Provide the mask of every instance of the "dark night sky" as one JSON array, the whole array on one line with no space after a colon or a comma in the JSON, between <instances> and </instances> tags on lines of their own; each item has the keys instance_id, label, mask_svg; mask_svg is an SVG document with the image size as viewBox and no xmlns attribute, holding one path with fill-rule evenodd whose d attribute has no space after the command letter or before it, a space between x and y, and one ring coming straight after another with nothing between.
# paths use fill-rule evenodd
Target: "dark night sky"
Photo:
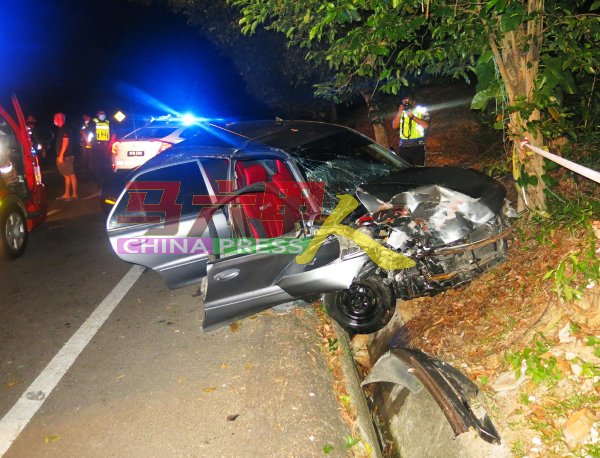
<instances>
[{"instance_id":1,"label":"dark night sky","mask_svg":"<svg viewBox=\"0 0 600 458\"><path fill-rule=\"evenodd\" d=\"M41 124L51 124L53 113L60 111L79 119L84 112L93 115L102 108L111 116L119 109L130 115L130 95L136 115L164 115L166 110L150 102L154 98L174 111L194 113L199 116L232 118L269 116L268 110L246 93L244 82L227 59L219 55L213 46L193 28L187 25L184 15L176 15L161 5L146 6L124 0L4 0L0 20L0 94L3 98L11 92L16 92L26 115L33 113ZM151 96L144 100L144 94Z\"/></svg>"}]
</instances>

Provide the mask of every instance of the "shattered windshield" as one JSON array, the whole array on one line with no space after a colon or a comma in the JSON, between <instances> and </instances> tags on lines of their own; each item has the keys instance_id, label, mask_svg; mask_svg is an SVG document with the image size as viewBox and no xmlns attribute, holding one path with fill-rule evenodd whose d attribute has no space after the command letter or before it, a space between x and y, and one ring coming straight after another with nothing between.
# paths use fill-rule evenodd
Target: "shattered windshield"
<instances>
[{"instance_id":1,"label":"shattered windshield","mask_svg":"<svg viewBox=\"0 0 600 458\"><path fill-rule=\"evenodd\" d=\"M393 153L364 137L349 131L342 131L332 135L309 142L296 148L291 152L308 180L326 183L326 193L323 207L326 212L333 210L338 201L335 194L352 194L360 184L372 181L408 167L406 163Z\"/></svg>"}]
</instances>

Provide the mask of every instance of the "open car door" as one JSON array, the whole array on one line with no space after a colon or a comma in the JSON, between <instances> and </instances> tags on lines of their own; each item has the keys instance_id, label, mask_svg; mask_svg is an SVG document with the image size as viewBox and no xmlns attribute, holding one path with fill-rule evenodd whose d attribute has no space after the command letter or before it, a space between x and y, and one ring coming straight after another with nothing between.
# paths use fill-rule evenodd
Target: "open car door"
<instances>
[{"instance_id":1,"label":"open car door","mask_svg":"<svg viewBox=\"0 0 600 458\"><path fill-rule=\"evenodd\" d=\"M204 305L205 313L203 328L205 332L249 316L279 304L324 293L348 289L363 267L369 260L368 256L361 251L344 256L337 236L329 236L319 249L312 262L305 264L298 264L295 257L300 253L263 253L241 254L220 259L208 265L206 291Z\"/></svg>"}]
</instances>

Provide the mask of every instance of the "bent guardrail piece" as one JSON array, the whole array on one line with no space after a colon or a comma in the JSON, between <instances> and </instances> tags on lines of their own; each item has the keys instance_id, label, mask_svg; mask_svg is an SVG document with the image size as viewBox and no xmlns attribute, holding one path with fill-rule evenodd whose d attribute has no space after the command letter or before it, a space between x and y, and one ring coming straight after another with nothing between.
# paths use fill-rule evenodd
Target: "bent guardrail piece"
<instances>
[{"instance_id":1,"label":"bent guardrail piece","mask_svg":"<svg viewBox=\"0 0 600 458\"><path fill-rule=\"evenodd\" d=\"M468 431L471 426L476 430L482 439L493 444L499 444L501 439L491 420L483 408L484 398L482 391L469 379L455 368L419 350L398 347L393 349L381 356L372 368L369 374L361 385L379 382L391 382L407 388L414 394L418 393L423 387L427 389L441 409L454 431L455 437Z\"/></svg>"}]
</instances>

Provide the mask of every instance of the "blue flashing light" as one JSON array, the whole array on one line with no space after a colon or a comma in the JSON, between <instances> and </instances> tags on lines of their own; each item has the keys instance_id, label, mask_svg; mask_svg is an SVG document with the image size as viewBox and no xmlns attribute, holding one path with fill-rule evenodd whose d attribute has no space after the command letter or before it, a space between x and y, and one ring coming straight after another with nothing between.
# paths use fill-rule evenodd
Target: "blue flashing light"
<instances>
[{"instance_id":1,"label":"blue flashing light","mask_svg":"<svg viewBox=\"0 0 600 458\"><path fill-rule=\"evenodd\" d=\"M186 125L190 125L195 123L196 122L196 118L191 114L185 114L182 118L183 123Z\"/></svg>"}]
</instances>

